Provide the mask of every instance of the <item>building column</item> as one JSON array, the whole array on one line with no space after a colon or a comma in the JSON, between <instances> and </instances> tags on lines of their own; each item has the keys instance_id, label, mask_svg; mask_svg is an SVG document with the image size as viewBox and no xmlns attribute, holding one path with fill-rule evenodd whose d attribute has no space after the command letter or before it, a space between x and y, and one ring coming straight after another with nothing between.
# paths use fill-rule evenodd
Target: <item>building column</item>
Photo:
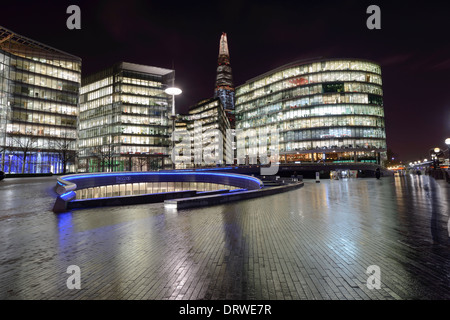
<instances>
[{"instance_id":1,"label":"building column","mask_svg":"<svg viewBox=\"0 0 450 320\"><path fill-rule=\"evenodd\" d=\"M3 171L4 173L4 169L5 161L6 151L4 150L3 149L2 156L1 167L0 171Z\"/></svg>"}]
</instances>

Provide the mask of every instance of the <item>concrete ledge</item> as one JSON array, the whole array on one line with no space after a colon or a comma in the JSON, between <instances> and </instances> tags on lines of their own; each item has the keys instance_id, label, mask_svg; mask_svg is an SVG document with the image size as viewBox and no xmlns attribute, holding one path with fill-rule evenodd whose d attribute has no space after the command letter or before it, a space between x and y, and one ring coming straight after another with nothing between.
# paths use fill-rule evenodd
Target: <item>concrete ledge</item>
<instances>
[{"instance_id":1,"label":"concrete ledge","mask_svg":"<svg viewBox=\"0 0 450 320\"><path fill-rule=\"evenodd\" d=\"M98 173L74 174L58 177L55 190L60 196L56 199L53 210L56 213L64 212L71 209L104 206L112 206L149 203L162 202L168 199L212 195L228 193L230 190L219 190L200 192L189 190L170 192L151 194L84 199L76 200L76 195L75 191L80 189L110 185L149 182L188 182L211 183L222 184L236 187L242 189L258 190L263 188L263 182L257 178L234 173L208 172L185 172L170 171L166 172L122 172Z\"/></svg>"},{"instance_id":2,"label":"concrete ledge","mask_svg":"<svg viewBox=\"0 0 450 320\"><path fill-rule=\"evenodd\" d=\"M281 186L264 189L236 192L231 192L224 194L213 195L199 196L190 198L178 199L165 200L164 203L166 207L171 208L183 209L196 207L209 206L227 203L230 202L243 200L276 194L289 191L303 187L304 183L302 182L295 183Z\"/></svg>"},{"instance_id":3,"label":"concrete ledge","mask_svg":"<svg viewBox=\"0 0 450 320\"><path fill-rule=\"evenodd\" d=\"M58 197L53 208L54 213L61 213L73 209L78 209L96 207L115 206L139 204L163 202L168 199L203 196L228 193L229 189L223 189L219 190L199 192L193 190L188 190L171 192L137 195L124 196L110 197L75 200L76 195L74 191L69 191Z\"/></svg>"},{"instance_id":4,"label":"concrete ledge","mask_svg":"<svg viewBox=\"0 0 450 320\"><path fill-rule=\"evenodd\" d=\"M88 208L91 207L117 206L126 205L140 204L162 202L168 199L189 197L193 197L198 193L194 190L188 190L184 191L180 191L159 193L138 195L122 196L112 197L98 198L88 199L72 200L67 202L66 209Z\"/></svg>"}]
</instances>

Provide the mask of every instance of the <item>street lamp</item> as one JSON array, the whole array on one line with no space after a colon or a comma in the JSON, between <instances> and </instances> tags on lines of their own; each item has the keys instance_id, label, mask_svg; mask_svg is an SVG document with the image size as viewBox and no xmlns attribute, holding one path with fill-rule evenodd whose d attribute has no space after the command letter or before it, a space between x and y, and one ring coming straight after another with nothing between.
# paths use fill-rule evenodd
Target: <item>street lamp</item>
<instances>
[{"instance_id":1,"label":"street lamp","mask_svg":"<svg viewBox=\"0 0 450 320\"><path fill-rule=\"evenodd\" d=\"M173 137L175 129L175 121L176 117L175 108L175 96L181 94L182 90L176 87L169 87L165 89L165 93L171 96L172 96L172 113L170 117L171 117L172 121L172 134L171 151L173 154L174 146L174 141ZM172 161L172 169L175 169L175 163L173 158Z\"/></svg>"}]
</instances>

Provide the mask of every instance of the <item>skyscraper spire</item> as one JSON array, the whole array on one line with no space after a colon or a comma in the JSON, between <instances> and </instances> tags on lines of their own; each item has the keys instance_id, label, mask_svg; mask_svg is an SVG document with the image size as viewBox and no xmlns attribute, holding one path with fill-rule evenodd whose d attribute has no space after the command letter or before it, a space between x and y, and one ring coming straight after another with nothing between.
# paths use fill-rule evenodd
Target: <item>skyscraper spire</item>
<instances>
[{"instance_id":1,"label":"skyscraper spire","mask_svg":"<svg viewBox=\"0 0 450 320\"><path fill-rule=\"evenodd\" d=\"M222 33L221 40L220 38L219 56L219 64L220 62L220 58L223 57L223 58L227 57L228 59L228 64L229 62L229 52L228 48L227 37L226 33Z\"/></svg>"},{"instance_id":2,"label":"skyscraper spire","mask_svg":"<svg viewBox=\"0 0 450 320\"><path fill-rule=\"evenodd\" d=\"M220 40L219 52L218 59L218 65L217 69L216 82L214 97L219 97L222 103L225 110L234 110L235 97L233 80L231 67L230 64L230 58L226 33L222 33Z\"/></svg>"}]
</instances>

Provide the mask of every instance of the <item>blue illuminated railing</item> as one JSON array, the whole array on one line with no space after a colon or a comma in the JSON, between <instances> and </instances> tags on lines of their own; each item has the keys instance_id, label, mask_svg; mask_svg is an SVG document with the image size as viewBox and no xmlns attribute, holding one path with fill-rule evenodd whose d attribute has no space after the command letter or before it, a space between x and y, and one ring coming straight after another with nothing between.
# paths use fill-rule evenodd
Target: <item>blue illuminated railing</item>
<instances>
[{"instance_id":1,"label":"blue illuminated railing","mask_svg":"<svg viewBox=\"0 0 450 320\"><path fill-rule=\"evenodd\" d=\"M263 188L263 183L260 179L250 176L231 173L209 172L201 172L184 171L180 172L124 172L102 173L80 174L69 175L58 178L57 185L57 192L60 194L81 189L97 187L110 185L127 184L150 182L190 182L211 183L227 185L249 190L254 190Z\"/></svg>"},{"instance_id":2,"label":"blue illuminated railing","mask_svg":"<svg viewBox=\"0 0 450 320\"><path fill-rule=\"evenodd\" d=\"M158 201L160 202L174 197L189 196L195 196L198 192L191 190L147 194L100 198L84 199L76 200L76 190L106 186L140 183L179 182L207 183L231 186L240 190L259 190L264 187L263 182L257 178L239 174L215 172L169 171L167 172L123 172L99 173L75 174L58 177L55 189L59 195L55 203L53 212L63 212L72 207L80 205L80 201L84 203L83 205L109 205L113 203L119 204L148 203Z\"/></svg>"}]
</instances>

